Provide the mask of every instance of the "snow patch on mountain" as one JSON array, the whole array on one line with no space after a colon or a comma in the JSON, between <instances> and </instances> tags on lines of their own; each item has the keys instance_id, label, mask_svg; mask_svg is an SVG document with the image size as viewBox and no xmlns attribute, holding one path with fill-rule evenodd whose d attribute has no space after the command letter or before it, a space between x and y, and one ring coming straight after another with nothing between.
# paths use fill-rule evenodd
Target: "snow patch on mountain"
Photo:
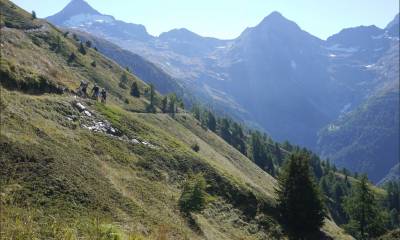
<instances>
[{"instance_id":1,"label":"snow patch on mountain","mask_svg":"<svg viewBox=\"0 0 400 240\"><path fill-rule=\"evenodd\" d=\"M104 15L100 15L82 14L78 14L80 15L76 15L70 18L64 22L65 25L71 27L76 26L80 26L91 25L95 23L110 23L116 20L113 17Z\"/></svg>"},{"instance_id":2,"label":"snow patch on mountain","mask_svg":"<svg viewBox=\"0 0 400 240\"><path fill-rule=\"evenodd\" d=\"M330 46L326 47L327 50L341 52L352 53L354 53L360 50L358 48L350 47L343 47L339 44L337 44Z\"/></svg>"}]
</instances>

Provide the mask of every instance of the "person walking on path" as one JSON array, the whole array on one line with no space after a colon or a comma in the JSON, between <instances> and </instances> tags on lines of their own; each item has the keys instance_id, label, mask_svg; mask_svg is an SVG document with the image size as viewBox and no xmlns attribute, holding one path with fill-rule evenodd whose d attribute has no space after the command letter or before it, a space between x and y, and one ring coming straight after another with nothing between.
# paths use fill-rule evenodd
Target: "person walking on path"
<instances>
[{"instance_id":1,"label":"person walking on path","mask_svg":"<svg viewBox=\"0 0 400 240\"><path fill-rule=\"evenodd\" d=\"M96 83L92 89L91 94L92 92L92 98L97 101L98 101L99 93L100 93L100 89Z\"/></svg>"}]
</instances>

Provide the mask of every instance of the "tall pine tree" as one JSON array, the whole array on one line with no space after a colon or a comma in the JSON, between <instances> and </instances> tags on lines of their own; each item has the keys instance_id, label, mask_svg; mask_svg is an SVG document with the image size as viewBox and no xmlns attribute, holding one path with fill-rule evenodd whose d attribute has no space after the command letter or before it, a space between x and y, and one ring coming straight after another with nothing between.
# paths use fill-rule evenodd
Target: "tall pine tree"
<instances>
[{"instance_id":1,"label":"tall pine tree","mask_svg":"<svg viewBox=\"0 0 400 240\"><path fill-rule=\"evenodd\" d=\"M208 129L209 129L214 132L216 131L216 119L212 112L210 111L208 111L207 116L207 125Z\"/></svg>"},{"instance_id":2,"label":"tall pine tree","mask_svg":"<svg viewBox=\"0 0 400 240\"><path fill-rule=\"evenodd\" d=\"M385 221L383 216L381 213L376 200L374 194L368 185L368 180L366 176L362 175L361 179L355 189L351 195L345 198L344 202L343 207L350 219L349 223L345 225L345 229L351 234L357 238L362 240L371 239L380 235L384 232L384 223Z\"/></svg>"},{"instance_id":3,"label":"tall pine tree","mask_svg":"<svg viewBox=\"0 0 400 240\"><path fill-rule=\"evenodd\" d=\"M166 96L164 96L161 101L161 109L163 113L165 113L169 110L167 108L168 106L168 97Z\"/></svg>"},{"instance_id":4,"label":"tall pine tree","mask_svg":"<svg viewBox=\"0 0 400 240\"><path fill-rule=\"evenodd\" d=\"M176 98L177 100L176 94L171 94L169 98L168 108L168 112L174 117L176 112Z\"/></svg>"},{"instance_id":5,"label":"tall pine tree","mask_svg":"<svg viewBox=\"0 0 400 240\"><path fill-rule=\"evenodd\" d=\"M220 120L220 135L227 143L231 144L231 139L230 124L229 120L226 118L224 118Z\"/></svg>"},{"instance_id":6,"label":"tall pine tree","mask_svg":"<svg viewBox=\"0 0 400 240\"><path fill-rule=\"evenodd\" d=\"M260 134L261 133L257 131L252 133L251 132L251 137L250 152L251 158L255 163L257 165L264 170L265 170L273 176L275 171L271 156L268 153L266 146L266 138L265 138Z\"/></svg>"},{"instance_id":7,"label":"tall pine tree","mask_svg":"<svg viewBox=\"0 0 400 240\"><path fill-rule=\"evenodd\" d=\"M326 214L321 194L317 186L310 170L309 160L309 156L304 153L297 152L290 155L288 163L284 167L279 176L278 181L278 187L276 190L278 197L278 203L277 207L280 214L280 219L291 240L292 239L308 239L318 233L323 224L324 218Z\"/></svg>"},{"instance_id":8,"label":"tall pine tree","mask_svg":"<svg viewBox=\"0 0 400 240\"><path fill-rule=\"evenodd\" d=\"M149 95L150 100L150 104L146 107L146 111L151 113L155 113L156 111L155 105L156 105L155 93L154 86L153 84L150 84L150 97Z\"/></svg>"}]
</instances>

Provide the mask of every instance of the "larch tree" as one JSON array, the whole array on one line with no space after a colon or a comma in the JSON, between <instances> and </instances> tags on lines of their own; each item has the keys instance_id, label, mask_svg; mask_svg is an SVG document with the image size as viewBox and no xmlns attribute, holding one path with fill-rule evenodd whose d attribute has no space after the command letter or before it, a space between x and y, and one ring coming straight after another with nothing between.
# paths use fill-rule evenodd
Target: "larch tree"
<instances>
[{"instance_id":1,"label":"larch tree","mask_svg":"<svg viewBox=\"0 0 400 240\"><path fill-rule=\"evenodd\" d=\"M351 195L345 198L343 206L345 212L346 212L350 219L349 223L345 225L346 232L348 232L357 238L362 240L374 238L384 233L384 224L385 220L379 209L375 196L368 184L368 179L366 175L362 175L360 180Z\"/></svg>"},{"instance_id":2,"label":"larch tree","mask_svg":"<svg viewBox=\"0 0 400 240\"><path fill-rule=\"evenodd\" d=\"M326 213L322 196L314 180L309 163L309 156L306 154L297 152L291 154L287 163L280 173L278 180L278 187L276 190L278 197L278 202L277 206L280 216L280 220L289 236L290 239L309 239L319 233L319 231L323 224Z\"/></svg>"}]
</instances>

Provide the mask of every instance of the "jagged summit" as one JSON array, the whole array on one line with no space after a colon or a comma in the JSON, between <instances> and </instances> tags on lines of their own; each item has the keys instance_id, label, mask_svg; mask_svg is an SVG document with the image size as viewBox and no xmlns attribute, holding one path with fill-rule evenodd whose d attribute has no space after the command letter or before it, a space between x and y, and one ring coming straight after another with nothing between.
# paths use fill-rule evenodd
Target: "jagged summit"
<instances>
[{"instance_id":1,"label":"jagged summit","mask_svg":"<svg viewBox=\"0 0 400 240\"><path fill-rule=\"evenodd\" d=\"M282 33L292 35L296 35L301 33L299 32L302 32L301 28L294 22L284 17L280 12L274 11L271 13L262 20L259 24L254 27L248 29L243 33L250 31L257 34L278 33Z\"/></svg>"},{"instance_id":2,"label":"jagged summit","mask_svg":"<svg viewBox=\"0 0 400 240\"><path fill-rule=\"evenodd\" d=\"M281 13L277 11L274 11L272 12L264 18L264 20L273 19L286 19Z\"/></svg>"},{"instance_id":3,"label":"jagged summit","mask_svg":"<svg viewBox=\"0 0 400 240\"><path fill-rule=\"evenodd\" d=\"M271 13L262 20L258 25L258 26L273 25L291 24L296 24L283 16L280 12L274 11Z\"/></svg>"},{"instance_id":4,"label":"jagged summit","mask_svg":"<svg viewBox=\"0 0 400 240\"><path fill-rule=\"evenodd\" d=\"M279 12L273 11L267 16L257 25L253 27L248 28L244 31L242 33L239 39L242 39L250 37L255 39L259 39L261 35L262 36L270 35L279 36L283 38L287 38L291 39L292 38L297 39L305 37L315 40L320 40L315 37L304 31L294 22L286 18Z\"/></svg>"},{"instance_id":5,"label":"jagged summit","mask_svg":"<svg viewBox=\"0 0 400 240\"><path fill-rule=\"evenodd\" d=\"M99 12L92 7L84 0L73 0L63 9L54 15L47 17L48 21L58 26L79 29L83 31L90 32L90 29L94 26L99 34L104 36L104 34L112 32L120 38L127 39L137 39L142 41L146 41L152 38L152 36L148 34L146 28L142 25L124 22L117 20L112 16L103 14Z\"/></svg>"},{"instance_id":6,"label":"jagged summit","mask_svg":"<svg viewBox=\"0 0 400 240\"><path fill-rule=\"evenodd\" d=\"M81 15L102 15L102 14L89 5L86 1L82 0L72 0L68 5L64 7L61 11L54 15L48 17L47 19L52 22L56 24L61 24L65 21L74 16Z\"/></svg>"}]
</instances>

